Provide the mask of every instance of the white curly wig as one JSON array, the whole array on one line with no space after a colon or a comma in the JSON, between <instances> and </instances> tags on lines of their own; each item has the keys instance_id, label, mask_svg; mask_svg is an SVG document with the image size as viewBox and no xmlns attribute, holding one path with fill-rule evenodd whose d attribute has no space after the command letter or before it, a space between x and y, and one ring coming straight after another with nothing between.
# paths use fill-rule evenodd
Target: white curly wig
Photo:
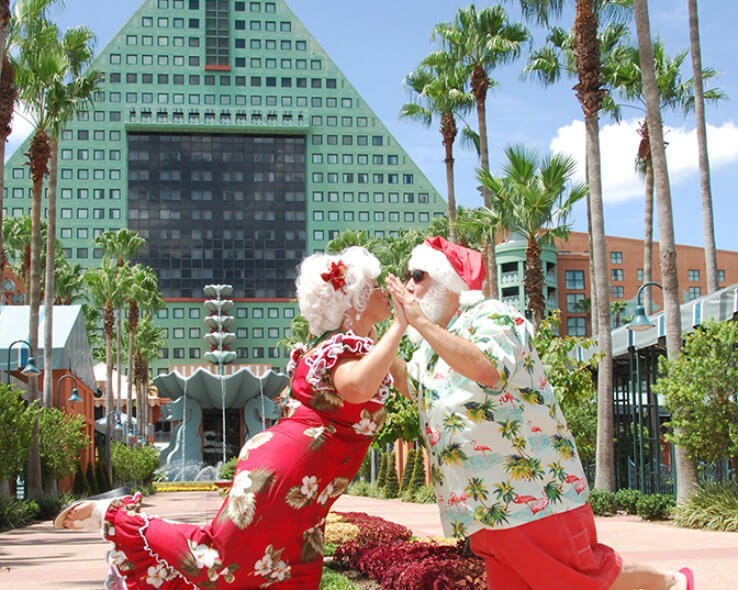
<instances>
[{"instance_id":1,"label":"white curly wig","mask_svg":"<svg viewBox=\"0 0 738 590\"><path fill-rule=\"evenodd\" d=\"M360 313L365 309L370 295L371 281L379 276L381 269L380 261L363 247L350 247L336 255L322 254L315 254L308 257L300 264L296 281L296 288L299 310L308 323L311 334L320 335L327 331L339 329L348 310L353 307ZM332 263L338 263L339 259L346 265L345 286L341 289L335 289L332 283L323 279L321 275L329 271Z\"/></svg>"}]
</instances>

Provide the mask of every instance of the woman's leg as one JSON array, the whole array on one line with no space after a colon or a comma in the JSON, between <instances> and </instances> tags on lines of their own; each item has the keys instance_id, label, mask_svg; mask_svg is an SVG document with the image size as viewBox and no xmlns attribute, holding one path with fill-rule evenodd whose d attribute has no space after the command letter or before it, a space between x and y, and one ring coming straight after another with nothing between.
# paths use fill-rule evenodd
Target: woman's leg
<instances>
[{"instance_id":1,"label":"woman's leg","mask_svg":"<svg viewBox=\"0 0 738 590\"><path fill-rule=\"evenodd\" d=\"M649 590L687 590L687 580L683 573L659 569L643 564L632 563L624 562L619 575L611 587L611 590L634 590L638 589Z\"/></svg>"}]
</instances>

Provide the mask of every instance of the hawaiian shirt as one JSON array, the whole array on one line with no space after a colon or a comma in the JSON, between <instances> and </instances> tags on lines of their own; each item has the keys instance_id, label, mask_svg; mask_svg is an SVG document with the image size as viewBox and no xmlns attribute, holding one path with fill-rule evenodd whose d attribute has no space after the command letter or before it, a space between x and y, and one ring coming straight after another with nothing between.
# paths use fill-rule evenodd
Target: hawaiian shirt
<instances>
[{"instance_id":1,"label":"hawaiian shirt","mask_svg":"<svg viewBox=\"0 0 738 590\"><path fill-rule=\"evenodd\" d=\"M408 364L408 384L418 403L421 427L429 448L431 476L435 486L444 532L448 536L466 536L483 529L509 528L582 506L588 495L587 484L574 441L533 344L533 327L518 312L499 301L489 299L470 307L462 307L459 314L448 324L447 330L475 344L497 369L501 377L494 387L486 387L456 372L423 341Z\"/></svg>"}]
</instances>

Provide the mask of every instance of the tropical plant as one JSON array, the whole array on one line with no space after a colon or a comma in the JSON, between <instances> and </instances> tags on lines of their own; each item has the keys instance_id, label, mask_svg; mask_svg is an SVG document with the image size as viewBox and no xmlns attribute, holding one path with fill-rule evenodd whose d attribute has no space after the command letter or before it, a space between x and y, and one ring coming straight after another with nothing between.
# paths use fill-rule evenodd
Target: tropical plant
<instances>
[{"instance_id":1,"label":"tropical plant","mask_svg":"<svg viewBox=\"0 0 738 590\"><path fill-rule=\"evenodd\" d=\"M505 149L507 161L503 166L503 176L495 177L482 170L478 170L478 178L498 200L506 203L506 214L504 221L507 229L522 236L527 241L525 289L530 299L529 308L532 312L534 326L538 327L543 319L546 304L543 292L544 278L540 251L541 245L552 242L555 238L564 239L571 233L568 218L575 203L586 196L587 189L584 185L571 182L577 166L573 158L557 154L542 156L535 150L519 146L512 146Z\"/></svg>"},{"instance_id":2,"label":"tropical plant","mask_svg":"<svg viewBox=\"0 0 738 590\"><path fill-rule=\"evenodd\" d=\"M738 532L738 485L734 482L727 482L723 483L711 482L698 489L688 498L678 503L673 510L674 521L678 526L694 528L701 528L722 531Z\"/></svg>"},{"instance_id":3,"label":"tropical plant","mask_svg":"<svg viewBox=\"0 0 738 590\"><path fill-rule=\"evenodd\" d=\"M411 448L407 454L405 463L403 468L401 481L400 486L401 491L404 493L408 490L410 483L414 464L415 456L415 449Z\"/></svg>"},{"instance_id":4,"label":"tropical plant","mask_svg":"<svg viewBox=\"0 0 738 590\"><path fill-rule=\"evenodd\" d=\"M18 390L11 386L0 383L0 439L3 443L0 447L0 497L11 495L9 481L19 472L27 458L28 450L33 441L33 428L36 417L36 402L28 407L23 398L23 392Z\"/></svg>"},{"instance_id":5,"label":"tropical plant","mask_svg":"<svg viewBox=\"0 0 738 590\"><path fill-rule=\"evenodd\" d=\"M90 440L84 430L85 418L79 414L72 415L53 408L43 408L39 414L39 429L40 451L43 479L46 484L75 473L80 457L80 453L90 444Z\"/></svg>"},{"instance_id":6,"label":"tropical plant","mask_svg":"<svg viewBox=\"0 0 738 590\"><path fill-rule=\"evenodd\" d=\"M456 214L456 205L454 185L454 168L453 145L458 132L457 119L461 119L463 114L469 111L474 102L474 97L465 87L470 67L457 64L449 53L442 51L435 51L428 55L414 72L405 77L405 86L415 97L415 101L406 103L401 107L401 117L407 117L420 121L426 126L430 126L435 118L440 120L440 131L445 151L445 165L446 169L448 214L450 226L449 235L450 241L457 242L456 230L453 226Z\"/></svg>"},{"instance_id":7,"label":"tropical plant","mask_svg":"<svg viewBox=\"0 0 738 590\"><path fill-rule=\"evenodd\" d=\"M62 129L79 110L90 106L92 95L103 81L103 73L93 69L86 69L93 57L93 46L94 34L85 26L68 29L60 39L58 35L49 39L49 46L43 49L50 51L53 61L50 73L51 86L45 90L44 104L43 108L46 112L50 154L47 199L47 234L44 289L44 350L52 350L53 310L55 295L56 201L57 192L58 144ZM44 382L43 386L45 405L51 406L53 389L53 370L52 355L44 354ZM26 96L25 90L21 90L21 98Z\"/></svg>"},{"instance_id":8,"label":"tropical plant","mask_svg":"<svg viewBox=\"0 0 738 590\"><path fill-rule=\"evenodd\" d=\"M707 145L705 110L704 103L706 96L703 86L703 74L699 28L697 0L688 0L690 40L690 47L692 59L694 94L694 103L698 148L702 203L703 229L705 240L705 258L708 294L715 291L719 288L717 267L716 250L708 152Z\"/></svg>"},{"instance_id":9,"label":"tropical plant","mask_svg":"<svg viewBox=\"0 0 738 590\"><path fill-rule=\"evenodd\" d=\"M528 30L520 23L509 23L504 7L497 5L477 11L473 4L458 10L453 23L448 22L440 23L434 27L434 34L442 38L447 50L457 62L471 67L470 84L476 105L479 133L479 146L481 170L489 172L489 154L486 115L486 105L488 90L498 84L489 76L491 72L499 65L513 61L520 55L521 46L530 36ZM494 234L494 230L491 236L485 236L482 246L488 279L486 295L498 296ZM485 208L495 210L491 207L489 190L483 186L482 191Z\"/></svg>"},{"instance_id":10,"label":"tropical plant","mask_svg":"<svg viewBox=\"0 0 738 590\"><path fill-rule=\"evenodd\" d=\"M149 379L148 375L149 361L157 357L160 350L166 343L163 337L164 328L155 325L149 312L140 321L134 337L134 345L133 349L134 363L133 378L137 393L136 407L137 411L137 423L138 435L142 437L146 435L146 426L148 422L148 413Z\"/></svg>"},{"instance_id":11,"label":"tropical plant","mask_svg":"<svg viewBox=\"0 0 738 590\"><path fill-rule=\"evenodd\" d=\"M610 304L611 315L613 327L619 327L621 324L621 319L623 322L628 321L621 317L623 313L627 310L628 302L624 300L612 300Z\"/></svg>"},{"instance_id":12,"label":"tropical plant","mask_svg":"<svg viewBox=\"0 0 738 590\"><path fill-rule=\"evenodd\" d=\"M416 441L416 452L413 465L410 483L410 489L416 492L425 485L426 476L425 467L424 446L418 441Z\"/></svg>"},{"instance_id":13,"label":"tropical plant","mask_svg":"<svg viewBox=\"0 0 738 590\"><path fill-rule=\"evenodd\" d=\"M129 485L136 484L150 484L156 471L160 466L158 453L154 447L147 445L136 447L130 446L120 443L114 443L111 452L111 461L116 482L124 482Z\"/></svg>"},{"instance_id":14,"label":"tropical plant","mask_svg":"<svg viewBox=\"0 0 738 590\"><path fill-rule=\"evenodd\" d=\"M396 455L395 451L388 454L387 465L387 469L385 478L384 495L387 498L396 498L399 493L399 486L396 467Z\"/></svg>"},{"instance_id":15,"label":"tropical plant","mask_svg":"<svg viewBox=\"0 0 738 590\"><path fill-rule=\"evenodd\" d=\"M629 6L630 0L573 0L576 9L573 29L574 51L574 68L578 82L574 88L584 115L585 131L586 179L589 186L588 209L591 260L593 268L593 297L596 301L595 316L598 329L598 342L601 356L598 373L598 431L595 485L601 489L615 490L614 454L612 447L614 420L612 405L613 373L612 346L609 323L609 282L607 261L606 257L599 140L599 115L606 92L603 87L598 30L600 19L606 20L617 15ZM552 18L560 16L567 2L563 0L518 0L524 16L547 26ZM540 78L545 83L557 81L562 73L558 70L552 79Z\"/></svg>"},{"instance_id":16,"label":"tropical plant","mask_svg":"<svg viewBox=\"0 0 738 590\"><path fill-rule=\"evenodd\" d=\"M591 507L594 514L600 516L613 515L616 511L616 505L615 494L607 490L592 489L587 500Z\"/></svg>"},{"instance_id":17,"label":"tropical plant","mask_svg":"<svg viewBox=\"0 0 738 590\"><path fill-rule=\"evenodd\" d=\"M667 357L671 360L675 360L679 357L681 349L681 319L671 196L659 100L659 92L654 65L653 45L651 39L647 0L633 0L634 14L638 39L644 100L646 105L649 141L652 156L660 238L660 262L664 302L664 314ZM676 446L677 493L680 500L687 497L696 489L698 484L696 464L682 447Z\"/></svg>"},{"instance_id":18,"label":"tropical plant","mask_svg":"<svg viewBox=\"0 0 738 590\"><path fill-rule=\"evenodd\" d=\"M636 489L622 488L615 493L615 500L618 506L619 506L629 514L637 514L637 504L642 495L640 491Z\"/></svg>"},{"instance_id":19,"label":"tropical plant","mask_svg":"<svg viewBox=\"0 0 738 590\"><path fill-rule=\"evenodd\" d=\"M654 391L664 397L666 406L672 414L671 424L674 431L667 437L686 451L691 459L712 462L728 458L738 462L738 399L735 392L738 379L738 325L735 321L717 322L710 320L688 335L680 356L676 358L662 358L660 365L662 375L654 386Z\"/></svg>"}]
</instances>

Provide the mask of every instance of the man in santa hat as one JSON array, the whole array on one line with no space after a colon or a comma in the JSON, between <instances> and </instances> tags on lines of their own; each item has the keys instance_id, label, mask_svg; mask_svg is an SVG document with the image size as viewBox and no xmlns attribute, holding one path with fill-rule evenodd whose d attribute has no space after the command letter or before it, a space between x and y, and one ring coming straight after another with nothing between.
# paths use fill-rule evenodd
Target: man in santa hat
<instances>
[{"instance_id":1,"label":"man in santa hat","mask_svg":"<svg viewBox=\"0 0 738 590\"><path fill-rule=\"evenodd\" d=\"M692 571L668 572L644 566L625 564L612 548L598 543L592 511L586 501L589 490L575 444L534 347L532 325L519 313L496 299L484 299L481 290L485 275L481 253L434 236L415 248L408 263L410 278L406 285L390 274L387 284L420 341L418 349L395 382L407 396L417 400L421 425L429 449L431 474L436 488L443 527L446 536L469 537L472 551L485 559L489 586L506 590L673 589L693 589Z\"/></svg>"}]
</instances>

